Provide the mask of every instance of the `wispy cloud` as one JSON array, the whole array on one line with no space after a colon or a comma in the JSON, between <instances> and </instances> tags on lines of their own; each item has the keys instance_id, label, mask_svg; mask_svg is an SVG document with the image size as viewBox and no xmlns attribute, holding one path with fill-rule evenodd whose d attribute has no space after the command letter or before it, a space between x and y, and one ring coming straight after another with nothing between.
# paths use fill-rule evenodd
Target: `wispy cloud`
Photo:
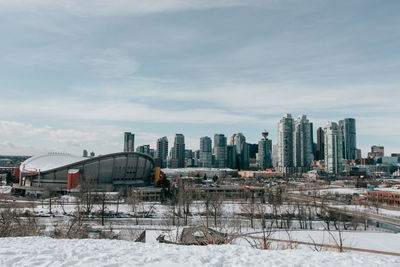
<instances>
[{"instance_id":1,"label":"wispy cloud","mask_svg":"<svg viewBox=\"0 0 400 267\"><path fill-rule=\"evenodd\" d=\"M74 0L70 1L66 0L55 1L47 0L32 0L28 1L18 0L11 1L1 0L0 5L2 12L9 11L26 11L35 13L39 13L45 10L51 9L64 12L78 16L101 16L124 15L140 15L176 11L203 9L246 5L246 2L235 0L221 0L217 1L207 0L154 0L150 1L130 0L116 0L112 1L102 0L92 0L82 1Z\"/></svg>"}]
</instances>

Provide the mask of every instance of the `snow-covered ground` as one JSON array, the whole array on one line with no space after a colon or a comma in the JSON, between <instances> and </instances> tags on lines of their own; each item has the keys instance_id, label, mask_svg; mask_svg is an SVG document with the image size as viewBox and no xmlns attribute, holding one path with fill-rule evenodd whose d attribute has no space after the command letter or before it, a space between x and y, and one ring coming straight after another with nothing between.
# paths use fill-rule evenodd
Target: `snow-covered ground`
<instances>
[{"instance_id":1,"label":"snow-covered ground","mask_svg":"<svg viewBox=\"0 0 400 267\"><path fill-rule=\"evenodd\" d=\"M0 194L9 194L11 191L12 187L10 186L0 186Z\"/></svg>"},{"instance_id":2,"label":"snow-covered ground","mask_svg":"<svg viewBox=\"0 0 400 267\"><path fill-rule=\"evenodd\" d=\"M348 252L344 253L330 252L314 252L308 249L286 250L259 250L244 246L232 245L210 246L182 246L162 244L147 244L113 240L64 240L41 237L27 237L23 238L0 238L0 266L124 266L229 266L340 266L400 266L400 257L379 255L377 254Z\"/></svg>"},{"instance_id":3,"label":"snow-covered ground","mask_svg":"<svg viewBox=\"0 0 400 267\"><path fill-rule=\"evenodd\" d=\"M400 252L400 234L385 232L363 231L342 231L343 241L343 246L348 247L382 251L398 253ZM335 244L333 237L326 231L300 230L298 231L277 231L273 233L271 237L274 238L288 240L290 234L290 239L294 241L300 241L314 243L312 242L323 244ZM334 239L339 240L338 231L332 231L331 234L336 238Z\"/></svg>"},{"instance_id":4,"label":"snow-covered ground","mask_svg":"<svg viewBox=\"0 0 400 267\"><path fill-rule=\"evenodd\" d=\"M332 188L328 189L319 190L320 194L324 195L329 193L332 194L342 194L347 195L360 194L358 195L366 194L367 190L366 189L354 188Z\"/></svg>"}]
</instances>

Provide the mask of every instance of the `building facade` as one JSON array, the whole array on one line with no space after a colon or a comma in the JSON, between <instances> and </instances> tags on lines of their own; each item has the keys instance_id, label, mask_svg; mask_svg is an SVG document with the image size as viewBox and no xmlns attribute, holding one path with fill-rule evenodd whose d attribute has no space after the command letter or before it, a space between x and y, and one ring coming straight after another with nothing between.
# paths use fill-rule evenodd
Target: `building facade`
<instances>
[{"instance_id":1,"label":"building facade","mask_svg":"<svg viewBox=\"0 0 400 267\"><path fill-rule=\"evenodd\" d=\"M107 190L110 188L117 191L121 188L140 187L153 184L154 172L154 160L149 155L132 152L121 152L111 154L103 155L93 158L80 158L68 154L58 153L51 153L32 157L23 162L20 167L21 177L19 184L20 190L24 190L30 187L46 189L53 191L66 191L72 189L70 186L71 179L75 179L75 186L80 182L89 182L93 186L93 190Z\"/></svg>"},{"instance_id":2,"label":"building facade","mask_svg":"<svg viewBox=\"0 0 400 267\"><path fill-rule=\"evenodd\" d=\"M222 134L215 134L214 137L214 154L215 158L214 167L217 168L226 168L227 166L227 138Z\"/></svg>"},{"instance_id":3,"label":"building facade","mask_svg":"<svg viewBox=\"0 0 400 267\"><path fill-rule=\"evenodd\" d=\"M236 168L234 169L240 169L244 170L245 169L249 169L250 161L250 156L249 145L250 144L246 143L246 139L245 136L241 133L236 133L238 134L234 134L231 138L231 145L235 146L236 148Z\"/></svg>"},{"instance_id":4,"label":"building facade","mask_svg":"<svg viewBox=\"0 0 400 267\"><path fill-rule=\"evenodd\" d=\"M262 170L264 170L272 168L272 141L265 137L258 142L258 157L259 165Z\"/></svg>"},{"instance_id":5,"label":"building facade","mask_svg":"<svg viewBox=\"0 0 400 267\"><path fill-rule=\"evenodd\" d=\"M338 124L334 122L330 122L324 129L325 147L325 156L324 154L325 162L325 168L326 172L333 174L340 174L343 170L343 136L341 128Z\"/></svg>"},{"instance_id":6,"label":"building facade","mask_svg":"<svg viewBox=\"0 0 400 267\"><path fill-rule=\"evenodd\" d=\"M129 132L125 132L124 135L124 152L134 152L134 143L135 135L133 133Z\"/></svg>"},{"instance_id":7,"label":"building facade","mask_svg":"<svg viewBox=\"0 0 400 267\"><path fill-rule=\"evenodd\" d=\"M323 160L324 158L324 130L320 126L317 130L317 147L316 156L316 160Z\"/></svg>"},{"instance_id":8,"label":"building facade","mask_svg":"<svg viewBox=\"0 0 400 267\"><path fill-rule=\"evenodd\" d=\"M184 168L185 166L185 146L184 135L182 134L176 134L175 137L174 141L174 145L171 152L171 157L174 162L176 161L178 163L173 165L177 167L175 168Z\"/></svg>"},{"instance_id":9,"label":"building facade","mask_svg":"<svg viewBox=\"0 0 400 267\"><path fill-rule=\"evenodd\" d=\"M278 125L278 170L284 173L291 173L294 171L293 156L293 130L294 122L291 114L285 114L281 119Z\"/></svg>"},{"instance_id":10,"label":"building facade","mask_svg":"<svg viewBox=\"0 0 400 267\"><path fill-rule=\"evenodd\" d=\"M201 137L200 140L200 166L206 168L211 168L212 166L212 142L210 137L206 136L207 137Z\"/></svg>"},{"instance_id":11,"label":"building facade","mask_svg":"<svg viewBox=\"0 0 400 267\"><path fill-rule=\"evenodd\" d=\"M368 157L371 158L384 157L384 146L377 146L375 145L371 147L371 152L368 153Z\"/></svg>"},{"instance_id":12,"label":"building facade","mask_svg":"<svg viewBox=\"0 0 400 267\"><path fill-rule=\"evenodd\" d=\"M168 148L168 139L165 135L164 137L158 139L157 141L157 145L156 158L158 158L160 160L160 164L162 168L166 168L167 166Z\"/></svg>"},{"instance_id":13,"label":"building facade","mask_svg":"<svg viewBox=\"0 0 400 267\"><path fill-rule=\"evenodd\" d=\"M294 124L293 131L293 164L295 168L295 172L300 173L306 172L310 170L311 163L313 159L313 152L312 145L313 147L312 134L312 128L311 124L305 115L303 115L297 119Z\"/></svg>"},{"instance_id":14,"label":"building facade","mask_svg":"<svg viewBox=\"0 0 400 267\"><path fill-rule=\"evenodd\" d=\"M236 169L237 167L237 161L236 146L234 145L228 145L227 148L227 167L231 169Z\"/></svg>"},{"instance_id":15,"label":"building facade","mask_svg":"<svg viewBox=\"0 0 400 267\"><path fill-rule=\"evenodd\" d=\"M151 156L150 149L150 145L140 145L142 146L138 146L136 149L136 152L141 153L143 153Z\"/></svg>"},{"instance_id":16,"label":"building facade","mask_svg":"<svg viewBox=\"0 0 400 267\"><path fill-rule=\"evenodd\" d=\"M343 120L339 121L339 125L342 131L343 139L343 158L349 160L355 160L357 156L356 145L356 122L354 118L346 118Z\"/></svg>"}]
</instances>

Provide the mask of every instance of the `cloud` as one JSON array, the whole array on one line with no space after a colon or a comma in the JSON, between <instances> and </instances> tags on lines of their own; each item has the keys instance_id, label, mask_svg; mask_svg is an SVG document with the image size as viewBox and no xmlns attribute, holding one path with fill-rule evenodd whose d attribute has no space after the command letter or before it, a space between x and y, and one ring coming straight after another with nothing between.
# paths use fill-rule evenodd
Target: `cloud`
<instances>
[{"instance_id":1,"label":"cloud","mask_svg":"<svg viewBox=\"0 0 400 267\"><path fill-rule=\"evenodd\" d=\"M395 83L387 84L383 83L371 84L372 83L341 86L323 86L307 85L300 83L254 83L250 82L232 83L222 83L210 86L181 81L165 81L146 79L135 78L121 83L113 83L92 87L80 87L76 89L85 93L87 97L93 97L99 95L105 98L112 98L118 102L128 98L135 106L135 102L146 103L150 104L155 101L160 104L174 103L178 106L190 106L182 109L189 112L199 107L220 113L216 109L222 110L229 114L246 114L244 118L262 116L280 115L288 112L299 113L317 113L325 115L330 112L340 115L345 114L361 114L374 112L381 114L400 111L397 101L400 97L399 84Z\"/></svg>"},{"instance_id":2,"label":"cloud","mask_svg":"<svg viewBox=\"0 0 400 267\"><path fill-rule=\"evenodd\" d=\"M90 56L86 56L83 61L88 63L92 68L92 70L101 76L105 78L121 78L133 75L137 71L139 67L139 63L135 60L127 56L123 56L120 52L114 49L106 49L108 50L99 51Z\"/></svg>"},{"instance_id":3,"label":"cloud","mask_svg":"<svg viewBox=\"0 0 400 267\"><path fill-rule=\"evenodd\" d=\"M15 145L14 143L8 142L0 142L0 147L1 155L21 155L30 156L49 152L48 150L41 148L40 148L33 146Z\"/></svg>"},{"instance_id":4,"label":"cloud","mask_svg":"<svg viewBox=\"0 0 400 267\"><path fill-rule=\"evenodd\" d=\"M40 142L65 146L77 146L83 143L101 143L102 139L97 133L95 133L69 129L54 129L50 126L42 127L35 127L31 124L27 124L13 121L0 121L0 137L10 139L8 138L17 139L35 140L35 143Z\"/></svg>"},{"instance_id":5,"label":"cloud","mask_svg":"<svg viewBox=\"0 0 400 267\"><path fill-rule=\"evenodd\" d=\"M140 15L167 12L204 9L245 5L244 1L234 0L220 0L216 1L210 0L154 0L150 1L130 0L116 0L112 1L104 0L88 0L84 1L72 0L71 1L65 0L54 1L50 0L32 0L28 1L18 0L9 1L5 0L0 0L0 12L11 11L27 11L33 13L39 13L44 10L48 9L65 12L77 16L93 16L136 15Z\"/></svg>"},{"instance_id":6,"label":"cloud","mask_svg":"<svg viewBox=\"0 0 400 267\"><path fill-rule=\"evenodd\" d=\"M240 114L236 114L224 111L217 108L192 108L177 110L172 110L164 109L155 102L149 105L125 101L120 99L101 101L83 101L72 98L65 98L63 99L45 99L33 101L25 101L23 105L18 105L18 103L11 101L0 102L0 110L4 115L7 111L17 115L23 116L27 114L31 116L39 116L44 118L62 120L84 120L107 121L142 122L155 123L192 123L196 124L213 123L232 123L242 121L256 121L254 117Z\"/></svg>"}]
</instances>

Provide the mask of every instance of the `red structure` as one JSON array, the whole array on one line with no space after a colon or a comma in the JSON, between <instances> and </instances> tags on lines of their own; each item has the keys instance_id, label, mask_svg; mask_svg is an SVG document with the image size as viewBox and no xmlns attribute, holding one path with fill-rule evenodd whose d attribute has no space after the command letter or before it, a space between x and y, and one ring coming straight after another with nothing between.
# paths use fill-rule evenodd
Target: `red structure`
<instances>
[{"instance_id":1,"label":"red structure","mask_svg":"<svg viewBox=\"0 0 400 267\"><path fill-rule=\"evenodd\" d=\"M15 168L14 169L13 175L14 177L14 182L17 183L19 182L20 176L20 171L19 167Z\"/></svg>"},{"instance_id":2,"label":"red structure","mask_svg":"<svg viewBox=\"0 0 400 267\"><path fill-rule=\"evenodd\" d=\"M392 206L395 206L400 207L400 191L398 192L379 191L373 190L369 190L367 193L367 200L372 202L376 202Z\"/></svg>"},{"instance_id":3,"label":"red structure","mask_svg":"<svg viewBox=\"0 0 400 267\"><path fill-rule=\"evenodd\" d=\"M79 169L73 169L68 171L67 184L67 190L69 191L78 187L79 183L80 172Z\"/></svg>"}]
</instances>

